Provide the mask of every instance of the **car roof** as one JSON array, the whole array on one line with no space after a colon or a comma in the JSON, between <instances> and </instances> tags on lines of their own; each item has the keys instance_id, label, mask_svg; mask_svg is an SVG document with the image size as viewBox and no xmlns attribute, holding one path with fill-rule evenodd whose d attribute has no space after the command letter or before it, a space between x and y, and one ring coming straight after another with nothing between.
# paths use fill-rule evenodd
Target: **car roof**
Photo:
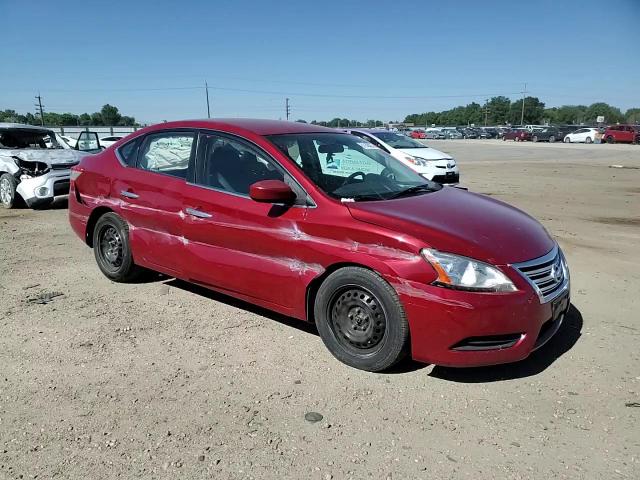
<instances>
[{"instance_id":1,"label":"car roof","mask_svg":"<svg viewBox=\"0 0 640 480\"><path fill-rule=\"evenodd\" d=\"M4 122L0 122L0 129L28 129L36 131L52 131L46 127L15 123Z\"/></svg>"},{"instance_id":2,"label":"car roof","mask_svg":"<svg viewBox=\"0 0 640 480\"><path fill-rule=\"evenodd\" d=\"M331 128L299 122L292 122L276 120L240 118L224 118L220 119L204 119L173 121L154 125L143 130L147 131L160 130L176 128L196 128L211 129L228 130L255 134L260 136L282 134L307 133L335 133L338 131Z\"/></svg>"}]
</instances>

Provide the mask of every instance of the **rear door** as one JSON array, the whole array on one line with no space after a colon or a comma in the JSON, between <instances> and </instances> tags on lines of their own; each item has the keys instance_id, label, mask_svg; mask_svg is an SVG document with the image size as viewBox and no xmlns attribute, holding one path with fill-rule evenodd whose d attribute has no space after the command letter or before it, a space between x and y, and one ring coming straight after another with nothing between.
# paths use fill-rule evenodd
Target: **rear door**
<instances>
[{"instance_id":1,"label":"rear door","mask_svg":"<svg viewBox=\"0 0 640 480\"><path fill-rule=\"evenodd\" d=\"M115 201L119 203L122 214L130 224L130 237L134 258L141 258L144 265L174 276L182 276L182 258L184 253L182 199L187 179L192 178L196 143L196 131L187 129L152 133L118 148L119 160L126 166L112 183L112 195ZM123 154L128 149L135 149L135 153Z\"/></svg>"},{"instance_id":2,"label":"rear door","mask_svg":"<svg viewBox=\"0 0 640 480\"><path fill-rule=\"evenodd\" d=\"M258 147L240 138L222 133L206 131L200 134L197 161L197 177L186 185L184 196L185 269L189 280L256 299L282 309L293 309L304 296L306 284L318 273L313 265L307 264L301 259L304 255L300 236L307 209L306 193L280 165ZM299 194L297 204L289 206L260 203L249 198L249 186L255 182L269 179L284 180Z\"/></svg>"}]
</instances>

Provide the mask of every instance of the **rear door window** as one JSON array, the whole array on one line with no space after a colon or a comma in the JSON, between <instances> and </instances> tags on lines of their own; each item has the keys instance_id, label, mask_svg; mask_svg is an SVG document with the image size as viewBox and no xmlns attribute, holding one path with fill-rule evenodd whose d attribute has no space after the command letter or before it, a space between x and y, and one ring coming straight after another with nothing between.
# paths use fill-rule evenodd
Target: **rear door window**
<instances>
[{"instance_id":1,"label":"rear door window","mask_svg":"<svg viewBox=\"0 0 640 480\"><path fill-rule=\"evenodd\" d=\"M149 171L186 179L188 174L195 143L195 132L191 131L182 131L178 132L166 132L148 135L144 140L138 156L138 168Z\"/></svg>"}]
</instances>

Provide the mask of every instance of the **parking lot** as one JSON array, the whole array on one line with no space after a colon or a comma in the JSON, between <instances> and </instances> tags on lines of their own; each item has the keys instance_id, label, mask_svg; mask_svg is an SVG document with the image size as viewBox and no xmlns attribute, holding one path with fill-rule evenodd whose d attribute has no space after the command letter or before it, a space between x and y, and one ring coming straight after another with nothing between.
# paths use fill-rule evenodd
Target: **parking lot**
<instances>
[{"instance_id":1,"label":"parking lot","mask_svg":"<svg viewBox=\"0 0 640 480\"><path fill-rule=\"evenodd\" d=\"M329 355L313 327L169 278L132 285L111 284L98 270L92 253L68 228L66 202L58 200L51 210L0 210L0 478L291 478L580 478L591 479L640 478L640 349L640 146L629 145L540 144L486 140L441 140L428 143L456 157L464 186L520 207L541 221L562 246L571 267L573 307L561 330L550 343L519 364L471 369L453 369L405 362L390 373L374 374L348 368ZM315 424L304 419L307 412L321 413L323 419Z\"/></svg>"}]
</instances>

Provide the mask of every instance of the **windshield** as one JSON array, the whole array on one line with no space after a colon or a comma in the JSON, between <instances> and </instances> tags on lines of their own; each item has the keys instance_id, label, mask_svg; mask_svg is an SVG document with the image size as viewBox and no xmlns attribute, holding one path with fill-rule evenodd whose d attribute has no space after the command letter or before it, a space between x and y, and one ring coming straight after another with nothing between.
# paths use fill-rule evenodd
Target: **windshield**
<instances>
[{"instance_id":1,"label":"windshield","mask_svg":"<svg viewBox=\"0 0 640 480\"><path fill-rule=\"evenodd\" d=\"M417 195L441 189L440 185L426 180L418 174L372 144L358 137L346 134L333 133L271 135L267 137L274 145L298 165L308 178L330 196L346 201L384 200L398 197L404 193Z\"/></svg>"},{"instance_id":2,"label":"windshield","mask_svg":"<svg viewBox=\"0 0 640 480\"><path fill-rule=\"evenodd\" d=\"M391 132L368 132L372 135L378 138L392 147L400 149L407 148L430 148L425 145L406 136L399 134Z\"/></svg>"},{"instance_id":3,"label":"windshield","mask_svg":"<svg viewBox=\"0 0 640 480\"><path fill-rule=\"evenodd\" d=\"M63 148L58 143L53 132L46 130L30 129L26 128L22 129L16 128L0 130L0 148L9 149L54 149Z\"/></svg>"}]
</instances>

